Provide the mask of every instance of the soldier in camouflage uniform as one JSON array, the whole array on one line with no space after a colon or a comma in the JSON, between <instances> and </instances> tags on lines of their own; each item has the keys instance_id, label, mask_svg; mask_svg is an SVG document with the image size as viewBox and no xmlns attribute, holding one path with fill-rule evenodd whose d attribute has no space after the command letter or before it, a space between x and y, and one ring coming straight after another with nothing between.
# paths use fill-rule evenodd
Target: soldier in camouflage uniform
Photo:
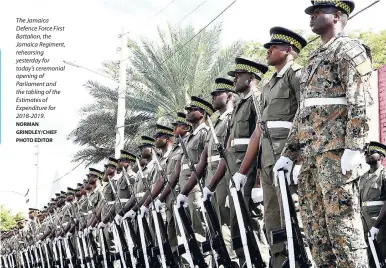
<instances>
[{"instance_id":1,"label":"soldier in camouflage uniform","mask_svg":"<svg viewBox=\"0 0 386 268\"><path fill-rule=\"evenodd\" d=\"M386 226L385 221L386 217L385 215L386 207L385 203L386 199L386 168L381 164L386 155L386 145L376 142L371 142L366 153L366 161L369 166L370 164L370 170L360 177L359 182L359 188L362 220L366 242L369 234L373 240L375 239L374 243L377 243L378 247L384 256L386 256ZM369 245L367 249L371 268L376 267Z\"/></svg>"},{"instance_id":2,"label":"soldier in camouflage uniform","mask_svg":"<svg viewBox=\"0 0 386 268\"><path fill-rule=\"evenodd\" d=\"M369 119L366 114L371 97L368 91L372 69L370 60L365 47L357 40L352 39L343 32L348 16L354 9L354 1L312 1L312 6L305 10L311 17L311 29L322 37L322 45L310 55L308 66L305 67L300 80L301 103L296 115L282 155L275 165L274 171L281 169L291 170L294 161L301 157L303 161L299 176L299 204L307 239L310 244L314 260L319 267L368 267L368 260L359 210L359 201L356 176L351 176L350 171L356 169L362 160L369 126Z\"/></svg>"}]
</instances>

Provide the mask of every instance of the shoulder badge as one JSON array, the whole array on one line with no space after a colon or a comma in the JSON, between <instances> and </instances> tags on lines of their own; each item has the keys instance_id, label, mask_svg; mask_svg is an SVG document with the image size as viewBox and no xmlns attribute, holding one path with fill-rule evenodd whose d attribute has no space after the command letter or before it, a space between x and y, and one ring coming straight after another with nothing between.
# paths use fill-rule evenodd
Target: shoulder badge
<instances>
[{"instance_id":1,"label":"shoulder badge","mask_svg":"<svg viewBox=\"0 0 386 268\"><path fill-rule=\"evenodd\" d=\"M296 63L295 63L291 65L291 69L294 71L297 71L303 68L302 66Z\"/></svg>"},{"instance_id":2,"label":"shoulder badge","mask_svg":"<svg viewBox=\"0 0 386 268\"><path fill-rule=\"evenodd\" d=\"M350 61L351 59L351 61L353 65L360 75L364 75L370 73L372 70L372 66L370 58L368 56L367 52L364 47L359 41L359 43L355 42L356 44L349 48L347 52L345 52L345 53Z\"/></svg>"}]
</instances>

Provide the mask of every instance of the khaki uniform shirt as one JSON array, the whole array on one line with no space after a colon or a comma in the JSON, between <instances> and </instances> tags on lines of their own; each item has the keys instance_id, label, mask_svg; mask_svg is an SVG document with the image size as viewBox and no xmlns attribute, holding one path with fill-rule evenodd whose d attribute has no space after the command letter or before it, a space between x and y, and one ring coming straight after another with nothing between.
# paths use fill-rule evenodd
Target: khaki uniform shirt
<instances>
[{"instance_id":1,"label":"khaki uniform shirt","mask_svg":"<svg viewBox=\"0 0 386 268\"><path fill-rule=\"evenodd\" d=\"M120 202L115 203L116 208L116 212L117 212L121 211L125 204L131 196L131 191L130 187L127 182L128 180L130 185L134 185L136 177L136 173L134 172L129 168L127 172L126 171L127 177L126 179L122 170L121 174L120 172L120 177L117 182L117 194L120 200Z\"/></svg>"},{"instance_id":2,"label":"khaki uniform shirt","mask_svg":"<svg viewBox=\"0 0 386 268\"><path fill-rule=\"evenodd\" d=\"M367 115L368 106L373 103L370 93L370 79L372 71L371 61L368 55L369 52L359 40L352 39L343 33L339 33L328 42L320 47L310 55L309 64L303 70L300 81L301 103L293 123L283 155L294 159L299 151L303 157L309 157L332 150L345 149L362 150L367 142L367 135L369 128L369 119ZM339 98L348 104L323 104L322 97L331 100Z\"/></svg>"},{"instance_id":3,"label":"khaki uniform shirt","mask_svg":"<svg viewBox=\"0 0 386 268\"><path fill-rule=\"evenodd\" d=\"M168 156L165 163L166 165L165 169L166 171L166 176L168 176L168 180L170 179L170 175L172 174L175 169L176 165L179 160L181 160L183 154L182 149L178 141L176 141L172 150ZM167 197L165 202L167 206L168 209L171 208L172 202L174 197L172 192ZM179 191L179 185L177 184L174 189L174 193L177 195ZM186 140L188 135L190 134L187 134L183 139L184 143ZM165 187L169 187L167 185L167 183Z\"/></svg>"},{"instance_id":4,"label":"khaki uniform shirt","mask_svg":"<svg viewBox=\"0 0 386 268\"><path fill-rule=\"evenodd\" d=\"M241 94L240 98L233 111L231 117L229 125L229 139L231 146L227 152L228 163L229 163L232 174L236 173L244 158L247 150L250 138L255 129L256 125L256 111L252 97L252 92L249 92L247 95ZM252 169L256 167L252 167Z\"/></svg>"},{"instance_id":5,"label":"khaki uniform shirt","mask_svg":"<svg viewBox=\"0 0 386 268\"><path fill-rule=\"evenodd\" d=\"M386 172L385 167L382 166L373 173L367 172L359 178L359 187L361 207L361 212L364 230L366 235L369 232L379 214L384 202L386 201ZM381 226L380 234L383 234L382 240L385 241L386 235L386 226L385 224Z\"/></svg>"},{"instance_id":6,"label":"khaki uniform shirt","mask_svg":"<svg viewBox=\"0 0 386 268\"><path fill-rule=\"evenodd\" d=\"M182 190L190 177L192 171L190 170L188 158L190 159L191 163L195 165L199 162L200 156L205 147L208 132L209 128L205 123L201 123L184 141L188 154L187 158L184 154L181 160L181 169L179 177L179 185ZM197 185L192 189L191 193L199 191L199 186Z\"/></svg>"},{"instance_id":7,"label":"khaki uniform shirt","mask_svg":"<svg viewBox=\"0 0 386 268\"><path fill-rule=\"evenodd\" d=\"M142 173L144 177L145 178L141 178L140 172L137 172L136 192L136 197L138 198L142 198L145 194L146 193L148 188L147 185L151 185L153 184L155 169L155 162L156 161L152 160L144 166L142 169Z\"/></svg>"},{"instance_id":8,"label":"khaki uniform shirt","mask_svg":"<svg viewBox=\"0 0 386 268\"><path fill-rule=\"evenodd\" d=\"M207 136L207 142L206 140L208 151L207 167L206 182L206 186L211 181L216 171L220 161L220 157L217 146L214 141L213 136L211 130ZM216 119L213 123L218 142L222 145L225 150L226 144L227 130L228 130L232 112L233 112L233 109L227 109L223 114L219 114ZM225 182L225 180L221 180L220 184Z\"/></svg>"},{"instance_id":9,"label":"khaki uniform shirt","mask_svg":"<svg viewBox=\"0 0 386 268\"><path fill-rule=\"evenodd\" d=\"M300 95L300 81L301 67L292 61L287 63L279 73L275 73L267 84L263 87L262 91L260 107L261 115L261 119L266 122L266 126L272 142L274 153L267 137L261 139L262 168L264 168L275 164L277 158L281 154L287 139L291 127L291 123L295 116L298 106Z\"/></svg>"}]
</instances>

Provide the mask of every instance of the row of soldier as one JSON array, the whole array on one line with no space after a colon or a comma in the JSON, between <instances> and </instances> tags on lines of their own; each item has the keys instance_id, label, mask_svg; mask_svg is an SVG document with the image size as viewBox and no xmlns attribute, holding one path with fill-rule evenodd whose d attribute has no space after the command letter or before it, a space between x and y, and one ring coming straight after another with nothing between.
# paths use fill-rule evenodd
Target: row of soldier
<instances>
[{"instance_id":1,"label":"row of soldier","mask_svg":"<svg viewBox=\"0 0 386 268\"><path fill-rule=\"evenodd\" d=\"M312 53L307 66L303 68L293 61L308 43L300 35L282 27L271 28L271 40L263 46L267 49L267 62L277 70L267 84L262 87L260 99L254 94L269 66L241 58L235 58L236 68L227 74L235 79L217 78L211 103L193 95L185 113L178 113L172 127L157 125L155 138L143 136L140 148L141 156L122 150L119 160L110 157L104 172L91 168L87 180L74 189L59 193L39 215L32 211L29 230L3 239L2 260L4 267L29 267L41 259L39 267L102 267L188 267L283 267L311 267L313 261L317 267L375 267L385 263L384 224L386 216L384 202L386 198L385 177L380 161L386 154L386 146L366 140L369 127L368 108L371 103L369 79L372 71L370 51L358 40L349 38L343 31L354 5L353 1L331 1L317 0L305 12L311 16L311 29L322 38L322 46ZM355 174L365 153L371 170L360 178Z\"/></svg>"}]
</instances>

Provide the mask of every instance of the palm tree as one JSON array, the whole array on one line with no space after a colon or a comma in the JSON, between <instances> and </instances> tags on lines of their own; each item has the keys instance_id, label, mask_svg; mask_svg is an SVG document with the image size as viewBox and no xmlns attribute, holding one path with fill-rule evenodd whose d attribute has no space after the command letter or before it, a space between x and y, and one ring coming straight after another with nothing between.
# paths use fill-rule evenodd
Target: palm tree
<instances>
[{"instance_id":1,"label":"palm tree","mask_svg":"<svg viewBox=\"0 0 386 268\"><path fill-rule=\"evenodd\" d=\"M209 100L215 78L220 77L227 77L226 73L233 67L235 57L243 54L245 45L241 42L236 42L228 47L222 47L220 41L221 25L217 25L200 33L195 37L196 33L192 26L176 29L172 29L169 24L166 30L158 29L158 36L160 40L156 42L142 38L138 41L130 40L129 45L131 52L130 65L128 69L127 90L126 94L125 148L136 150L138 142L138 137L145 134L150 135L154 133L154 123L160 123L167 124L171 122L175 114L183 109L192 95L200 96ZM118 96L117 90L106 87L94 81L88 81L85 85L96 102L82 109L83 118L76 129L72 131L69 137L77 144L84 146L74 157L74 161L85 161L87 165L99 162L105 157L114 153L116 116ZM119 62L105 62L103 71L114 79L118 78Z\"/></svg>"}]
</instances>

